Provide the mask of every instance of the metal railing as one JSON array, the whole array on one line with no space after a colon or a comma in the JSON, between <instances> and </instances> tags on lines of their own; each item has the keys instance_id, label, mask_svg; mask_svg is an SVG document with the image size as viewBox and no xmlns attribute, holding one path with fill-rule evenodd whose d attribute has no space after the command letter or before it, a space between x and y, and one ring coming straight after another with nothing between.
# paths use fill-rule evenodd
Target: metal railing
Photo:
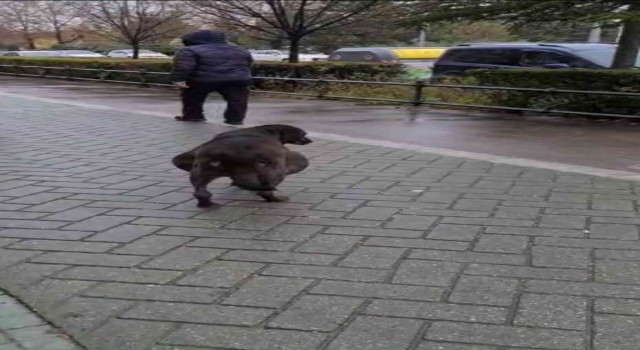
<instances>
[{"instance_id":1,"label":"metal railing","mask_svg":"<svg viewBox=\"0 0 640 350\"><path fill-rule=\"evenodd\" d=\"M470 90L512 91L513 92L536 92L546 94L576 94L627 97L638 98L640 103L640 93L604 91L592 91L546 88L548 89L513 87L446 84L433 83L422 80L411 82L338 80L334 79L315 79L280 77L272 77L256 76L253 81L282 81L302 83L309 85L314 92L292 92L252 89L252 92L279 95L286 95L312 97L322 99L372 101L408 104L415 106L425 105L430 106L456 107L491 110L530 112L542 114L554 114L599 117L630 118L640 118L640 114L618 114L557 110L550 108L533 108L472 104L429 100L425 98L425 92L427 88L440 88ZM66 66L44 66L9 64L0 64L0 75L6 75L30 77L55 78L68 80L105 82L135 85L147 87L173 87L173 84L151 82L147 79L151 76L167 76L171 73L150 71L144 69L136 70L128 70L81 68ZM393 86L411 88L413 92L411 99L401 99L349 96L333 95L327 93L330 84L342 84L378 86ZM131 74L137 76L137 81L108 79L109 75L116 73ZM92 72L97 73L91 78L74 76L72 72ZM37 74L27 73L28 69L40 70ZM53 71L62 71L62 75L48 74ZM7 68L12 69L12 72L2 71Z\"/></svg>"}]
</instances>

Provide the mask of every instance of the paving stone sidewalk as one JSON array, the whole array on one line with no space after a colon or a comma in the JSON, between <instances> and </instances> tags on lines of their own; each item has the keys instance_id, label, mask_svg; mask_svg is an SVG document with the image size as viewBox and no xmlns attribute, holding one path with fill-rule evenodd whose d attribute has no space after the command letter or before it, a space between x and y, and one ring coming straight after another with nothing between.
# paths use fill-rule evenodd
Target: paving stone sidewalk
<instances>
[{"instance_id":1,"label":"paving stone sidewalk","mask_svg":"<svg viewBox=\"0 0 640 350\"><path fill-rule=\"evenodd\" d=\"M312 169L287 180L280 189L292 198L289 203L266 203L223 182L213 184L214 198L225 206L214 210L196 209L185 174L171 167L170 157L206 140L226 128L208 124L187 124L149 116L2 97L0 110L0 285L91 350L181 350L214 349L286 350L638 350L640 342L640 251L638 206L640 184L630 182L483 162L381 147L319 140L299 149L311 158Z\"/></svg>"},{"instance_id":2,"label":"paving stone sidewalk","mask_svg":"<svg viewBox=\"0 0 640 350\"><path fill-rule=\"evenodd\" d=\"M81 350L81 348L72 341L61 331L52 327L44 320L19 302L19 301L0 290L0 350Z\"/></svg>"}]
</instances>

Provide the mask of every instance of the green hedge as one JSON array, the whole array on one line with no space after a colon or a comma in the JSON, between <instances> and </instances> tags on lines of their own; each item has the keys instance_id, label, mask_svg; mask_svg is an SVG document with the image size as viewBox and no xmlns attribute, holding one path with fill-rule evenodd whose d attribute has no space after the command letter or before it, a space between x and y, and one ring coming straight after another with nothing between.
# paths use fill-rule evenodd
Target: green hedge
<instances>
[{"instance_id":1,"label":"green hedge","mask_svg":"<svg viewBox=\"0 0 640 350\"><path fill-rule=\"evenodd\" d=\"M313 79L341 79L376 81L384 81L398 79L403 75L402 65L356 64L350 64L327 62L307 62L294 64L285 62L256 62L252 68L254 76L306 78ZM149 72L171 72L172 60L146 59L133 60L129 59L96 59L74 58L40 58L18 57L1 57L0 65L4 64L29 65L36 66L86 68L110 70L133 70L137 71L143 69ZM133 81L139 81L141 75L133 73L109 73L107 79L113 79ZM33 74L39 74L41 70L33 68L0 67L0 71L7 72L17 72ZM148 82L157 83L170 83L168 75L147 75ZM74 77L88 78L95 77L96 72L84 71L71 71ZM51 70L46 74L63 76L67 73L62 70ZM275 85L289 85L293 86L309 84L275 83ZM257 82L258 86L264 83Z\"/></svg>"},{"instance_id":2,"label":"green hedge","mask_svg":"<svg viewBox=\"0 0 640 350\"><path fill-rule=\"evenodd\" d=\"M256 62L252 68L254 76L320 79L381 81L404 80L404 71L401 65L322 62L308 62L292 64L285 62ZM123 70L136 71L131 73L122 73L86 71L71 70L72 76L78 78L94 78L98 77L108 80L119 80L141 82L141 74L137 72L143 69L148 72L162 72L167 73L171 71L172 60L146 59L133 60L125 59L45 58L15 57L0 57L0 65L10 65L85 68L111 70ZM303 82L264 80L254 80L254 88L265 91L319 94L320 90L326 95L336 95L357 97L398 99L409 100L412 96L411 88L388 86L368 86L348 84L325 84L321 86L312 82ZM0 72L35 74L42 74L42 69L10 66L6 67L0 66ZM146 83L170 84L169 75L150 74L146 73L144 77ZM67 72L63 70L50 70L45 73L49 76L66 76Z\"/></svg>"},{"instance_id":3,"label":"green hedge","mask_svg":"<svg viewBox=\"0 0 640 350\"><path fill-rule=\"evenodd\" d=\"M572 90L627 92L640 93L640 70L608 70L556 69L504 69L492 70L472 70L461 76L446 79L447 83L477 85L537 88L546 89L550 88ZM640 115L640 97L634 97L557 93L526 92L449 89L445 91L433 91L441 99L457 102L486 104L502 106L598 113L633 115Z\"/></svg>"}]
</instances>

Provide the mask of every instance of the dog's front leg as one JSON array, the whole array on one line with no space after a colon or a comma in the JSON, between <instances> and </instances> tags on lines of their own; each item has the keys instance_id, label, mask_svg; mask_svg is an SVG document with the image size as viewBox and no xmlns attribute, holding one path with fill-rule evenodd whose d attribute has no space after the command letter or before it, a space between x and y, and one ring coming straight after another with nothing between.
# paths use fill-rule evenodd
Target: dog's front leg
<instances>
[{"instance_id":1,"label":"dog's front leg","mask_svg":"<svg viewBox=\"0 0 640 350\"><path fill-rule=\"evenodd\" d=\"M299 173L308 167L309 163L306 157L300 153L292 151L287 151L286 156L286 173L287 175ZM284 202L289 200L289 198L284 196L275 196L273 191L259 191L255 193L263 198L268 202ZM281 183L281 180L278 180L277 183Z\"/></svg>"}]
</instances>

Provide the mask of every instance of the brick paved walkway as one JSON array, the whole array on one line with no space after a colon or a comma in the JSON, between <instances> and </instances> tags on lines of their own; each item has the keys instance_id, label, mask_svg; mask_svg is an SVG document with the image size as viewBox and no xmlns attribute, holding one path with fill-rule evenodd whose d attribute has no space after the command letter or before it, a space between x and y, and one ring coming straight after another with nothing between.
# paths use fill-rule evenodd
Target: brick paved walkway
<instances>
[{"instance_id":1,"label":"brick paved walkway","mask_svg":"<svg viewBox=\"0 0 640 350\"><path fill-rule=\"evenodd\" d=\"M60 331L53 328L47 322L27 308L14 298L6 294L0 290L0 350L80 350L80 347L75 344L65 335Z\"/></svg>"},{"instance_id":2,"label":"brick paved walkway","mask_svg":"<svg viewBox=\"0 0 640 350\"><path fill-rule=\"evenodd\" d=\"M223 127L177 123L166 119L3 97L0 101L0 285L10 291L91 350L195 350L200 349L327 350L637 350L640 343L640 243L638 233L638 183L459 159L394 149L320 140L300 149L312 159L313 169L288 180L282 190L291 196L291 202L270 204L220 183L213 185L215 198L226 206L205 212L195 207L185 175L168 164L172 155L208 139Z\"/></svg>"}]
</instances>

